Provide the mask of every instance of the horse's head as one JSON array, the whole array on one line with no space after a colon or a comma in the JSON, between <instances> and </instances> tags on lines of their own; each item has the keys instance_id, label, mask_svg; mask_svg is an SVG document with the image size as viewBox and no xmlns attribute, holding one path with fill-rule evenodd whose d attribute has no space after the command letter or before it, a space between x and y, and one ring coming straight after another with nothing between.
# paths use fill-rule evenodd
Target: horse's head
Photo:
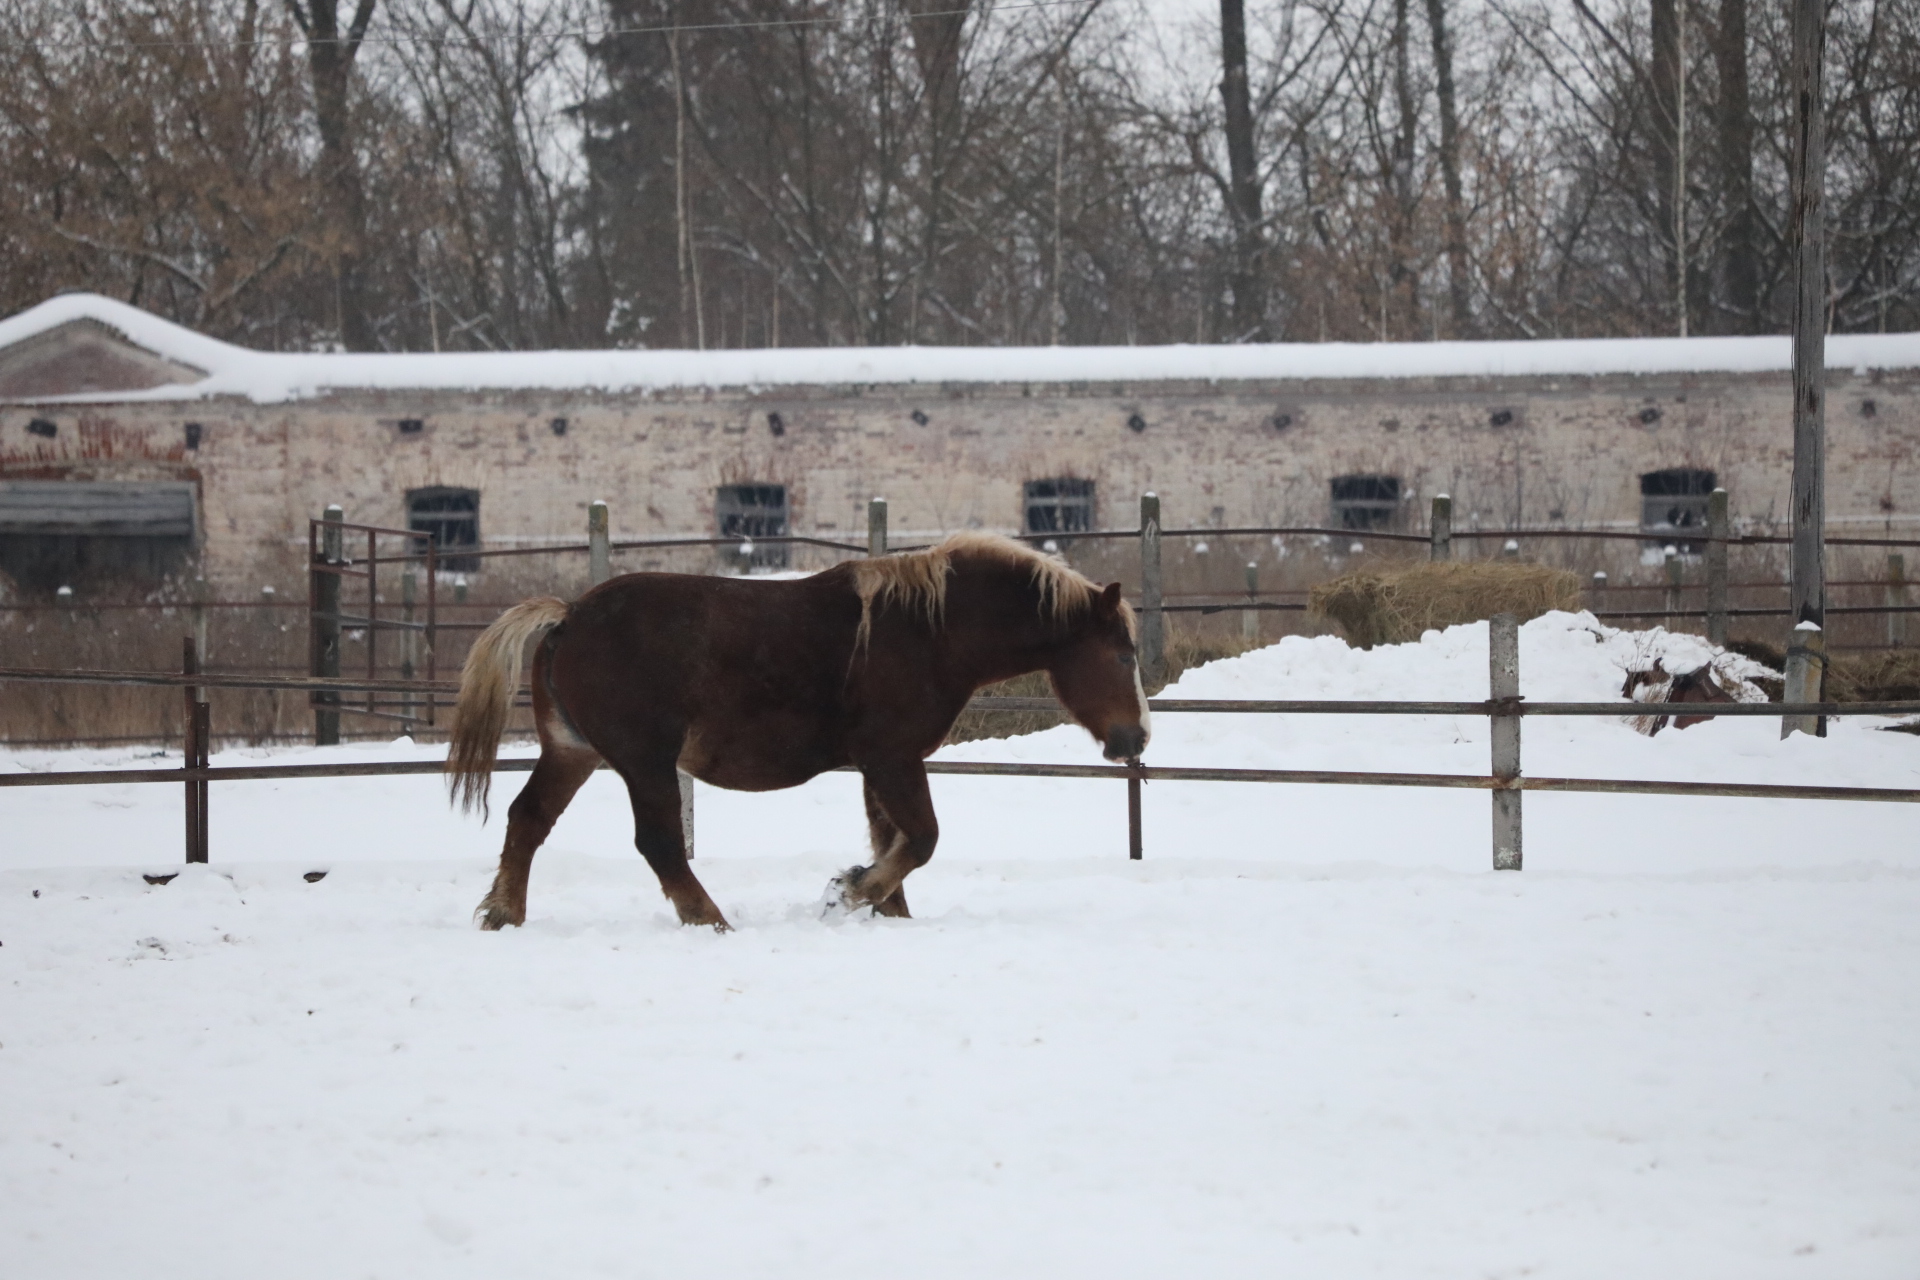
<instances>
[{"instance_id":1,"label":"horse's head","mask_svg":"<svg viewBox=\"0 0 1920 1280\"><path fill-rule=\"evenodd\" d=\"M1150 735L1150 716L1138 669L1131 611L1122 603L1120 583L1112 583L1094 597L1091 609L1074 617L1070 635L1047 670L1056 694L1074 719L1102 743L1105 757L1117 761L1135 760L1143 753Z\"/></svg>"}]
</instances>

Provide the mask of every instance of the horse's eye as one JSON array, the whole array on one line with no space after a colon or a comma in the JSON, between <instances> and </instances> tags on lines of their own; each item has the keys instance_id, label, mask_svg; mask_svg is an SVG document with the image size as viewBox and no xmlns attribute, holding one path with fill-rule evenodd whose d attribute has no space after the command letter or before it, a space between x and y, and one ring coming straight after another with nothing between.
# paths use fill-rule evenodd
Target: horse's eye
<instances>
[{"instance_id":1,"label":"horse's eye","mask_svg":"<svg viewBox=\"0 0 1920 1280\"><path fill-rule=\"evenodd\" d=\"M1126 668L1132 668L1135 664L1135 657L1131 654L1123 654L1119 656L1120 664Z\"/></svg>"}]
</instances>

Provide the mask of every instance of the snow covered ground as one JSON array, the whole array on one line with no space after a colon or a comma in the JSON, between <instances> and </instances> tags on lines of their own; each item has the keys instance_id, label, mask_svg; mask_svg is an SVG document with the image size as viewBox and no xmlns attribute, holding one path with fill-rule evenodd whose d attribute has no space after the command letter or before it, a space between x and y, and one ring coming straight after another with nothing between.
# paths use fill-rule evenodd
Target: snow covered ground
<instances>
[{"instance_id":1,"label":"snow covered ground","mask_svg":"<svg viewBox=\"0 0 1920 1280\"><path fill-rule=\"evenodd\" d=\"M0 794L0 1269L5 1277L866 1276L1912 1277L1920 1268L1920 861L1907 805L1528 795L1526 872L1492 874L1484 793L1161 783L1146 788L1146 862L1126 862L1123 791L1114 782L940 778L941 852L909 885L916 920L822 923L813 907L830 873L862 856L856 780L837 775L773 796L699 791L699 872L738 929L725 937L679 928L632 847L624 797L604 773L589 783L537 862L527 928L483 936L467 920L488 879L499 828L449 814L431 777L234 783L213 788L212 866L151 888L136 872L178 869L179 787L13 789ZM1617 721L1527 721L1530 773L1920 786L1920 739L1842 720L1827 741L1778 741L1777 721L1726 721L1645 739ZM1155 763L1485 772L1487 725L1472 719L1161 716L1149 757ZM1474 698L1487 688L1484 625L1362 654L1332 639L1299 639L1191 673L1168 696ZM1610 632L1582 616L1551 615L1522 629L1522 689L1534 700L1611 698L1636 652L1682 653L1696 641ZM949 749L956 759L1095 760L1092 741L1072 728ZM9 753L0 769L149 764L125 752ZM326 752L351 759L430 755L406 743Z\"/></svg>"}]
</instances>

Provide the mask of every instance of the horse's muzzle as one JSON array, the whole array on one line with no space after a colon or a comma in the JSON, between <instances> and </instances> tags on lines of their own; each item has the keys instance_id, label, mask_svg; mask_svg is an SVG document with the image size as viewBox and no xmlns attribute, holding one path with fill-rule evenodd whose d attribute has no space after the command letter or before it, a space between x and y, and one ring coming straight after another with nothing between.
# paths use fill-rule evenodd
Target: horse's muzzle
<instances>
[{"instance_id":1,"label":"horse's muzzle","mask_svg":"<svg viewBox=\"0 0 1920 1280\"><path fill-rule=\"evenodd\" d=\"M1143 753L1149 737L1144 726L1137 725L1117 726L1111 729L1106 738L1103 753L1107 759L1115 761L1128 761L1137 759Z\"/></svg>"}]
</instances>

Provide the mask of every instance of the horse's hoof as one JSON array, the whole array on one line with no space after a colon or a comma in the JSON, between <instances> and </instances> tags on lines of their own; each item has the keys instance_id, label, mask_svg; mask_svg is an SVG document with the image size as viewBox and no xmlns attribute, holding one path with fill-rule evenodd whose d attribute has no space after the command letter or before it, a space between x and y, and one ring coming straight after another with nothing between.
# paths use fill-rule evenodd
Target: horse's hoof
<instances>
[{"instance_id":1,"label":"horse's hoof","mask_svg":"<svg viewBox=\"0 0 1920 1280\"><path fill-rule=\"evenodd\" d=\"M868 868L864 866L854 866L833 877L830 881L820 901L820 919L825 920L835 920L844 918L859 908L870 905L866 900L858 895L857 888Z\"/></svg>"},{"instance_id":2,"label":"horse's hoof","mask_svg":"<svg viewBox=\"0 0 1920 1280\"><path fill-rule=\"evenodd\" d=\"M497 931L509 925L517 927L523 923L523 918L517 919L504 908L489 902L483 902L476 910L474 919L477 925L482 931Z\"/></svg>"}]
</instances>

